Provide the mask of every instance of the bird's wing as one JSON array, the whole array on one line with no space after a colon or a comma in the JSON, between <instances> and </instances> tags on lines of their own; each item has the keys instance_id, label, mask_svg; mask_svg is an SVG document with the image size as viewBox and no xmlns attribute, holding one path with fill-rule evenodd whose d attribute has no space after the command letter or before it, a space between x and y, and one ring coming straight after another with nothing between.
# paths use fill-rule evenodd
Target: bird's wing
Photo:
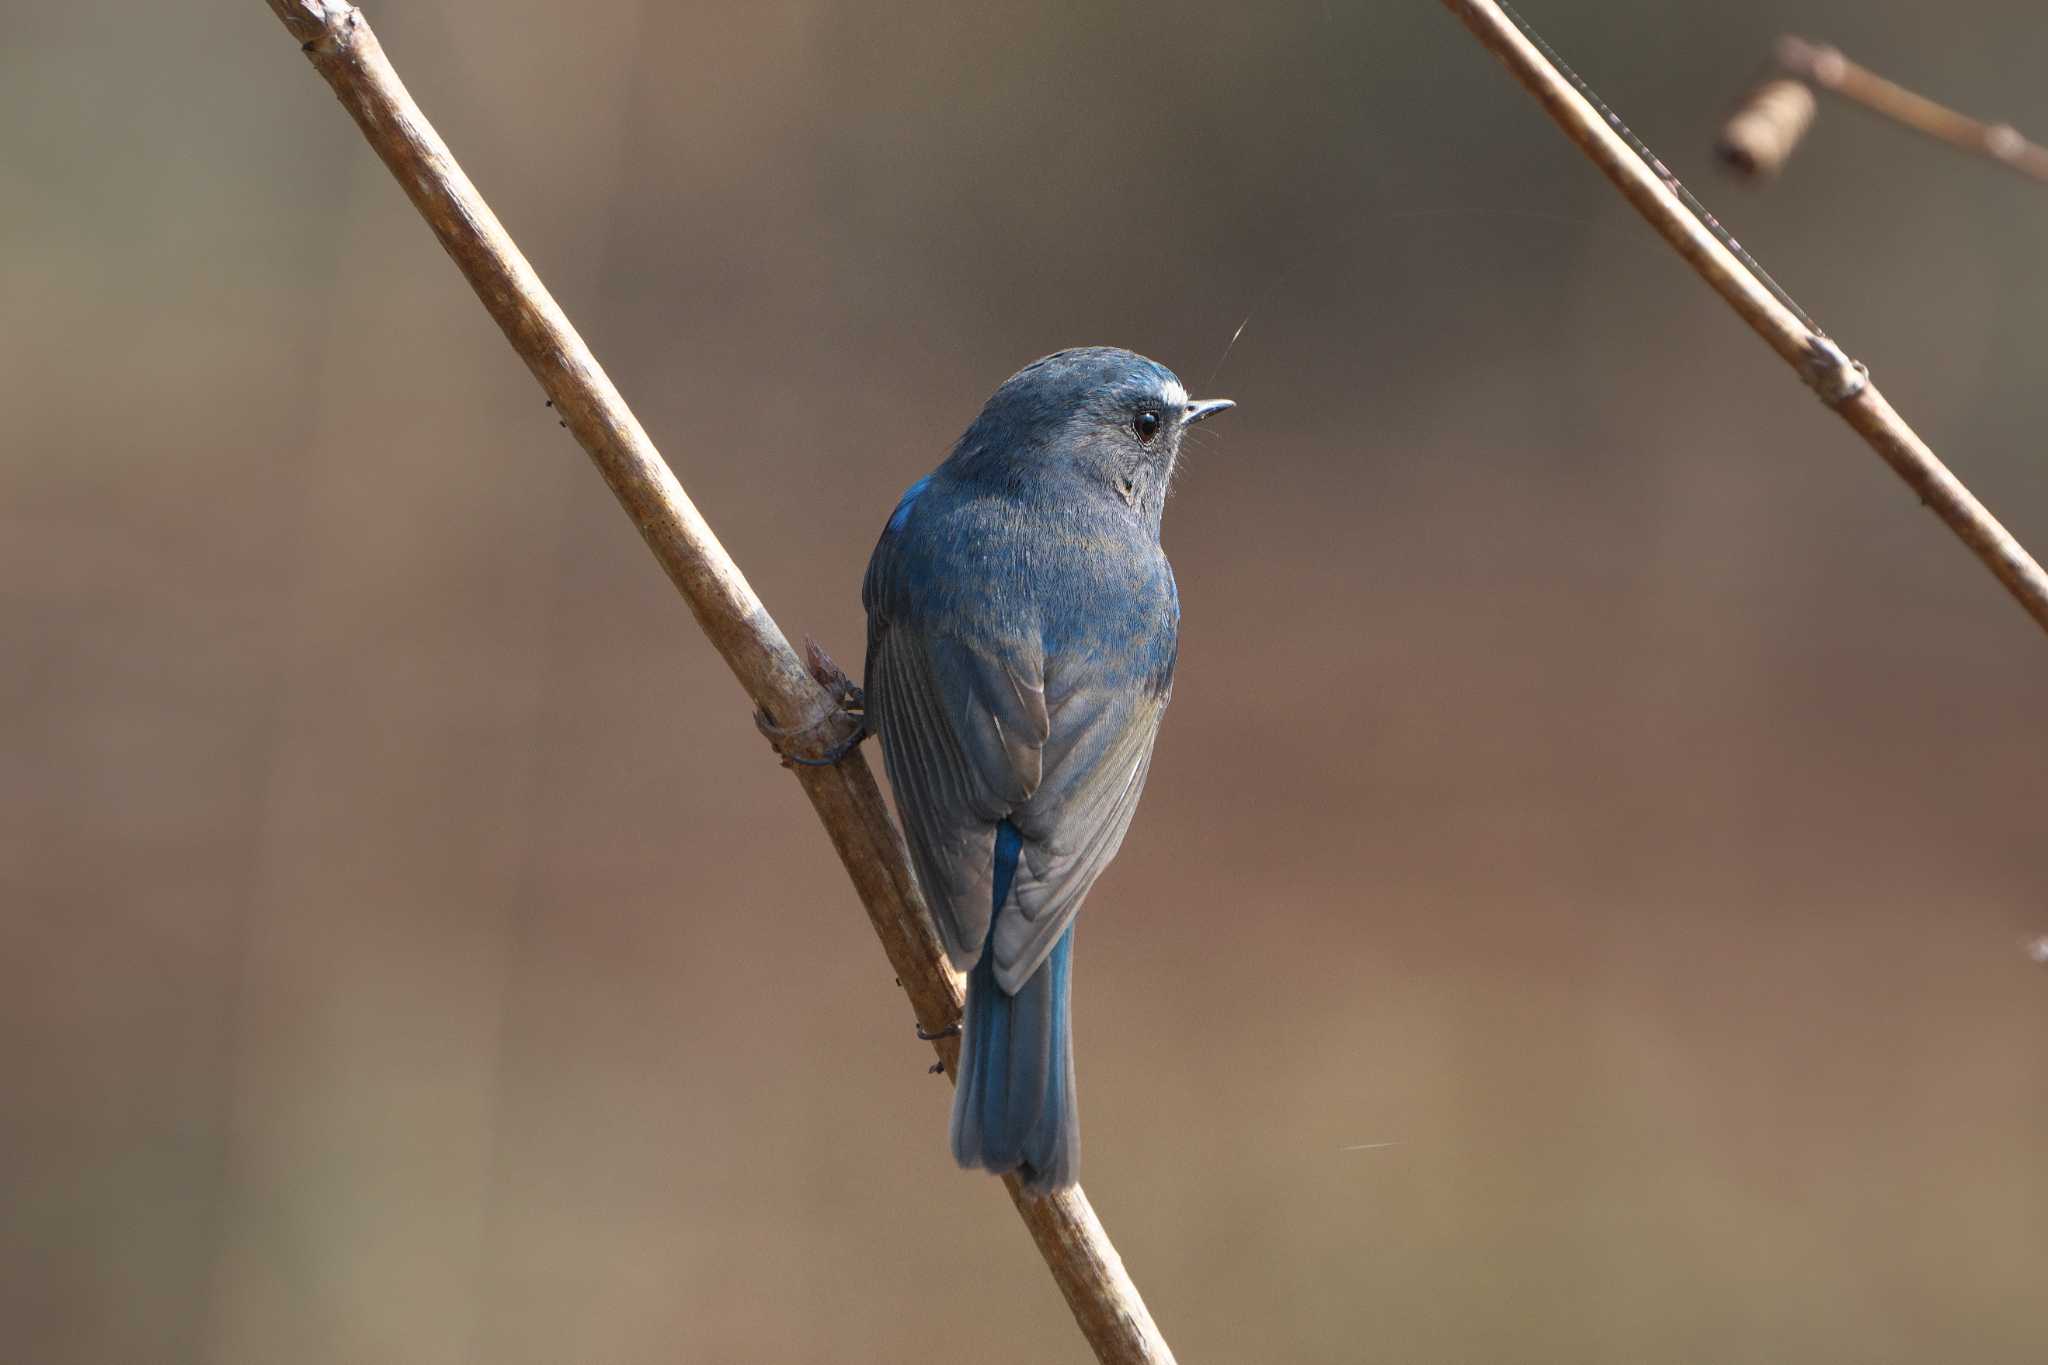
<instances>
[{"instance_id":1,"label":"bird's wing","mask_svg":"<svg viewBox=\"0 0 2048 1365\"><path fill-rule=\"evenodd\" d=\"M1050 714L1050 740L1042 755L1041 781L1010 817L1025 836L1012 892L994 927L995 969L1000 986L1014 995L1036 971L1070 925L1090 888L1119 848L1137 806L1168 695L1165 688L1113 686L1091 682L1059 696Z\"/></svg>"},{"instance_id":2,"label":"bird's wing","mask_svg":"<svg viewBox=\"0 0 2048 1365\"><path fill-rule=\"evenodd\" d=\"M886 768L904 821L913 864L953 963L970 971L980 953L991 921L995 826L1037 790L1049 727L1042 677L1036 659L1001 658L977 645L900 622L871 617L866 705L879 724Z\"/></svg>"},{"instance_id":3,"label":"bird's wing","mask_svg":"<svg viewBox=\"0 0 2048 1365\"><path fill-rule=\"evenodd\" d=\"M1122 655L1146 663L1136 676L1100 655L1067 662L1049 701L1044 639L1037 625L1001 634L987 611L964 611L944 597L959 585L934 562L950 548L943 537L920 535L912 523L928 495L922 482L907 492L881 537L862 587L869 623L867 706L882 747L918 879L955 967L972 970L993 927L996 974L1003 989L1014 995L1047 957L1120 844L1134 812L1172 681L1176 614L1169 570L1164 581L1165 615L1139 613L1131 622L1154 646ZM996 828L1006 818L1024 835L1020 858L1005 905L992 914Z\"/></svg>"}]
</instances>

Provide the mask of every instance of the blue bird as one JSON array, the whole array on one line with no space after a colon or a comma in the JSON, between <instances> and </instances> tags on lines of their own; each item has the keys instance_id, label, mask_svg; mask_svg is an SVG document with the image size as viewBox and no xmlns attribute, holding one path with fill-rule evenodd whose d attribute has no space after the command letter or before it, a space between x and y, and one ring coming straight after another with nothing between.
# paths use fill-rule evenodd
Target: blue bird
<instances>
[{"instance_id":1,"label":"blue bird","mask_svg":"<svg viewBox=\"0 0 2048 1365\"><path fill-rule=\"evenodd\" d=\"M909 487L889 519L862 583L869 628L865 686L867 725L879 735L917 877L953 964L970 975L950 1142L961 1167L1016 1173L1036 1193L1073 1185L1078 1172L1078 1129L1069 1009L1074 920L1088 891L1119 847L1137 804L1176 668L1179 607L1175 580L1159 541L1163 505L1185 431L1232 402L1194 399L1166 367L1122 349L1064 350L1029 364L998 388L937 470Z\"/></svg>"}]
</instances>

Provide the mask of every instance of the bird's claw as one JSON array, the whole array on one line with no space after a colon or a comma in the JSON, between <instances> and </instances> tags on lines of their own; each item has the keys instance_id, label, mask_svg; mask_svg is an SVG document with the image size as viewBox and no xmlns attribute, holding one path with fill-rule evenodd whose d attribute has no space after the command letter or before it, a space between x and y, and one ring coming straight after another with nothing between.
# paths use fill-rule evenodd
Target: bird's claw
<instances>
[{"instance_id":1,"label":"bird's claw","mask_svg":"<svg viewBox=\"0 0 2048 1365\"><path fill-rule=\"evenodd\" d=\"M814 638L805 638L807 669L828 695L834 709L806 725L777 726L763 711L755 712L755 725L775 749L784 767L827 767L837 765L869 735L862 690L843 672ZM850 722L852 731L827 740L834 729Z\"/></svg>"},{"instance_id":2,"label":"bird's claw","mask_svg":"<svg viewBox=\"0 0 2048 1365\"><path fill-rule=\"evenodd\" d=\"M792 753L782 747L783 742L806 732L808 727L783 728L774 726L767 721L765 715L756 712L756 724L775 746L783 766L828 767L839 763L867 737L866 727L859 718L842 711L834 714L856 721L857 727L850 735L826 748L820 755L813 757Z\"/></svg>"},{"instance_id":3,"label":"bird's claw","mask_svg":"<svg viewBox=\"0 0 2048 1365\"><path fill-rule=\"evenodd\" d=\"M934 1042L951 1037L958 1036L963 1033L962 1025L957 1021L936 1032L928 1032L920 1025L915 1026L915 1034L921 1041ZM927 1074L941 1074L947 1069L943 1057L931 1064L927 1070Z\"/></svg>"}]
</instances>

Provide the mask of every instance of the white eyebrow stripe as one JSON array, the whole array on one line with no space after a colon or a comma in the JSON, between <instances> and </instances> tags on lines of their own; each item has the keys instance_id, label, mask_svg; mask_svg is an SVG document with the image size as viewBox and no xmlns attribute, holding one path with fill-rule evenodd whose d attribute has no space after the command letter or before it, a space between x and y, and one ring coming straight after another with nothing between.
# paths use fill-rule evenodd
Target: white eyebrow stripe
<instances>
[{"instance_id":1,"label":"white eyebrow stripe","mask_svg":"<svg viewBox=\"0 0 2048 1365\"><path fill-rule=\"evenodd\" d=\"M1171 407L1184 407L1188 400L1188 395L1183 385L1177 382L1169 381L1164 385L1162 393L1167 405Z\"/></svg>"}]
</instances>

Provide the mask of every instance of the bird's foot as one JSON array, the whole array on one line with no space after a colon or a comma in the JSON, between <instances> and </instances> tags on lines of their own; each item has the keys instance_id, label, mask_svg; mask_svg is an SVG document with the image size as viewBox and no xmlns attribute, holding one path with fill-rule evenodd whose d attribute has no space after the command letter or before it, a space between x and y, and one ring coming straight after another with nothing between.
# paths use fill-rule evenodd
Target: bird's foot
<instances>
[{"instance_id":1,"label":"bird's foot","mask_svg":"<svg viewBox=\"0 0 2048 1365\"><path fill-rule=\"evenodd\" d=\"M868 736L863 691L842 671L815 639L806 637L806 660L810 673L828 695L833 709L808 723L791 726L778 726L763 712L755 712L755 724L775 749L783 766L826 767L838 764Z\"/></svg>"},{"instance_id":2,"label":"bird's foot","mask_svg":"<svg viewBox=\"0 0 2048 1365\"><path fill-rule=\"evenodd\" d=\"M914 1026L916 1035L921 1041L932 1042L962 1035L963 1030L962 1025L957 1021L935 1032L925 1030L921 1025ZM946 1069L946 1064L943 1058L932 1063L928 1069L928 1074L942 1074Z\"/></svg>"},{"instance_id":3,"label":"bird's foot","mask_svg":"<svg viewBox=\"0 0 2048 1365\"><path fill-rule=\"evenodd\" d=\"M781 727L770 722L765 714L757 711L755 717L756 726L770 741L784 767L827 767L837 765L867 737L866 727L860 718L843 711L835 711L811 726ZM850 733L813 753L798 752L803 748L811 747L819 731L835 721L851 721L855 727Z\"/></svg>"}]
</instances>

